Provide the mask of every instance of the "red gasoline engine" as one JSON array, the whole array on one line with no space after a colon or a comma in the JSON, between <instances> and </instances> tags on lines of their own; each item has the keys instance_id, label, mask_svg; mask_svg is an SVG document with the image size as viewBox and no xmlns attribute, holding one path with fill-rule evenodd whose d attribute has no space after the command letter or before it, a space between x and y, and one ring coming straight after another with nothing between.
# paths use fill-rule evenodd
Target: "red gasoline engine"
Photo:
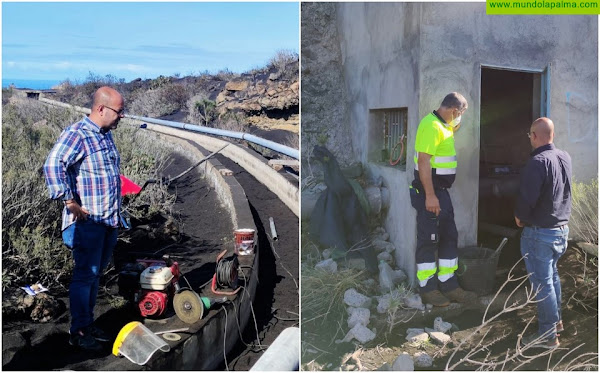
<instances>
[{"instance_id":1,"label":"red gasoline engine","mask_svg":"<svg viewBox=\"0 0 600 373\"><path fill-rule=\"evenodd\" d=\"M166 255L163 260L147 259L139 259L134 263L126 264L120 273L118 282L119 286L119 293L125 297L134 301L138 306L142 317L157 317L161 316L165 313L169 300L172 299L179 290L179 286L178 282L181 275L178 263L171 260Z\"/></svg>"}]
</instances>

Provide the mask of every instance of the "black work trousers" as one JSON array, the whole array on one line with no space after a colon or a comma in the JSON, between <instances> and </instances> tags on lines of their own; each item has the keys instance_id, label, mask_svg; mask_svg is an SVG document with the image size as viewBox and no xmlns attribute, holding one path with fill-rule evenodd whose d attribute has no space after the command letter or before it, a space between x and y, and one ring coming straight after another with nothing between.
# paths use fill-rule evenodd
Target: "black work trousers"
<instances>
[{"instance_id":1,"label":"black work trousers","mask_svg":"<svg viewBox=\"0 0 600 373\"><path fill-rule=\"evenodd\" d=\"M420 183L414 183L410 188L411 205L417 210L417 244L416 253L417 275L419 282L419 289L421 294L437 289L443 292L451 291L459 286L455 273L458 264L457 251L458 235L454 219L454 212L451 199L448 190L444 188L435 188L435 193L439 201L441 210L438 216L426 210L425 205L425 193ZM439 260L439 267L436 261L436 252Z\"/></svg>"}]
</instances>

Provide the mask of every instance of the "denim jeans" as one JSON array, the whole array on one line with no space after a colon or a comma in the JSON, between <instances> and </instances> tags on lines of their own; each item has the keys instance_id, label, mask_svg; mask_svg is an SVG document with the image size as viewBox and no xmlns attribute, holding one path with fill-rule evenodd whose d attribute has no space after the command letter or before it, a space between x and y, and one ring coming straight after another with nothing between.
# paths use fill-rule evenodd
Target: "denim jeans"
<instances>
[{"instance_id":1,"label":"denim jeans","mask_svg":"<svg viewBox=\"0 0 600 373\"><path fill-rule=\"evenodd\" d=\"M521 236L521 250L530 279L534 292L540 287L536 300L541 300L537 303L538 319L538 331L540 335L550 331L547 337L552 339L556 337L556 323L562 319L561 312L561 286L556 263L566 250L569 230L568 225L557 228L547 228L525 227Z\"/></svg>"},{"instance_id":2,"label":"denim jeans","mask_svg":"<svg viewBox=\"0 0 600 373\"><path fill-rule=\"evenodd\" d=\"M98 290L100 277L110 260L112 253L117 241L117 229L100 224L89 219L84 221L77 221L65 229L62 233L64 243L73 251L74 266L72 278L69 290L71 321L70 331L73 333L92 324L94 320L94 311Z\"/></svg>"}]
</instances>

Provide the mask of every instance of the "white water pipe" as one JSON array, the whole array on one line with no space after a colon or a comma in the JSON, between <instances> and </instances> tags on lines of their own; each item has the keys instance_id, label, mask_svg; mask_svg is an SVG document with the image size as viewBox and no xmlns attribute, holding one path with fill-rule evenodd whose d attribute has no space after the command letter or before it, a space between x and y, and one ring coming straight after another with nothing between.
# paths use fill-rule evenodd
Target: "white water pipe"
<instances>
[{"instance_id":1,"label":"white water pipe","mask_svg":"<svg viewBox=\"0 0 600 373\"><path fill-rule=\"evenodd\" d=\"M160 125L187 130L219 136L229 137L244 140L275 151L279 153L284 154L298 160L299 158L299 150L268 140L259 137L254 135L244 133L218 129L186 123L176 122L140 116L126 114L125 117L128 118ZM71 105L57 101L44 98L40 98L39 101L58 106L75 109L89 114L91 110Z\"/></svg>"},{"instance_id":2,"label":"white water pipe","mask_svg":"<svg viewBox=\"0 0 600 373\"><path fill-rule=\"evenodd\" d=\"M270 346L259 359L251 368L250 371L295 371L299 370L300 338L300 329L296 327L290 327L283 330Z\"/></svg>"}]
</instances>

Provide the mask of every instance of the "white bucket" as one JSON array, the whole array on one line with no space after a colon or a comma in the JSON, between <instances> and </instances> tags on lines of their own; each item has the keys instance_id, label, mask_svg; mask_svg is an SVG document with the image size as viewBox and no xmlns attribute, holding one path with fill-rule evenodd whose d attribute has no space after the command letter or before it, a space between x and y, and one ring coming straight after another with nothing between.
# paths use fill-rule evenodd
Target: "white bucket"
<instances>
[{"instance_id":1,"label":"white bucket","mask_svg":"<svg viewBox=\"0 0 600 373\"><path fill-rule=\"evenodd\" d=\"M146 364L153 354L159 349L164 352L167 352L171 349L167 343L139 322L130 322L122 328L117 337L113 346L113 354L116 356L120 355L124 356L134 363L140 365Z\"/></svg>"}]
</instances>

